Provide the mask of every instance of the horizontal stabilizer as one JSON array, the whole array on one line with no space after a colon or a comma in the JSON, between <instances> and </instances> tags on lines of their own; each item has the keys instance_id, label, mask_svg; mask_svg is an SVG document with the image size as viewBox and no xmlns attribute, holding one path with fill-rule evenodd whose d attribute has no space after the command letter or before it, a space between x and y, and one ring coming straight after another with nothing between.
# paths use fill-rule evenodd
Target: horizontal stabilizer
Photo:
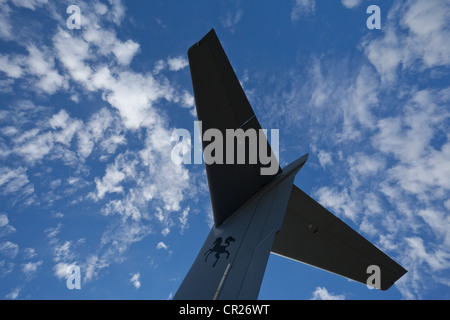
<instances>
[{"instance_id":1,"label":"horizontal stabilizer","mask_svg":"<svg viewBox=\"0 0 450 320\"><path fill-rule=\"evenodd\" d=\"M379 270L380 280L378 284L378 289L385 290L407 272L406 270L334 215L294 185L293 186L282 227L276 236L271 251L276 254L314 266L349 278L362 283L373 285L367 281L373 272L368 266L377 266Z\"/></svg>"}]
</instances>

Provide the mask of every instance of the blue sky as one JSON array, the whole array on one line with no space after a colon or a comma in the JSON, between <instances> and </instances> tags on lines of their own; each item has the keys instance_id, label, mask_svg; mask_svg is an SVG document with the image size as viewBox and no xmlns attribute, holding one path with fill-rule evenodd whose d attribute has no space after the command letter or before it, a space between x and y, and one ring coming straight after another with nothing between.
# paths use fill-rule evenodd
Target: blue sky
<instances>
[{"instance_id":1,"label":"blue sky","mask_svg":"<svg viewBox=\"0 0 450 320\"><path fill-rule=\"evenodd\" d=\"M450 197L450 53L449 2L441 0L377 1L350 0L332 1L299 0L279 1L128 1L112 0L94 1L0 0L0 298L5 299L171 299L196 256L213 222L204 165L175 164L171 160L171 134L176 127L193 131L196 116L186 52L188 48L214 27L242 84L263 128L280 130L280 162L282 167L309 151L311 157L296 178L296 184L406 268L409 272L388 291L381 292L318 269L273 255L269 259L259 299L450 299ZM66 288L67 268L70 264L81 267L81 290ZM73 3L81 9L81 29L68 29L66 8ZM378 5L381 12L381 29L367 29L367 6Z\"/></svg>"}]
</instances>

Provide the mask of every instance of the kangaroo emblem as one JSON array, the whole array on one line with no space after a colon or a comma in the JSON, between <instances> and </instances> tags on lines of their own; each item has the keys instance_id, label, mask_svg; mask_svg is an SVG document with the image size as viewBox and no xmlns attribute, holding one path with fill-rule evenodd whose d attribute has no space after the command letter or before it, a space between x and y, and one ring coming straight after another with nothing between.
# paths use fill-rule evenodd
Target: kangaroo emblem
<instances>
[{"instance_id":1,"label":"kangaroo emblem","mask_svg":"<svg viewBox=\"0 0 450 320\"><path fill-rule=\"evenodd\" d=\"M215 257L216 259L213 265L214 268L216 264L220 257L220 254L225 253L226 255L226 259L228 259L230 255L229 251L225 249L230 245L230 242L234 242L236 240L232 237L230 236L228 237L227 237L225 241L225 245L222 245L222 237L218 237L214 242L214 243L213 247L207 250L204 255L206 256L205 261L206 262L208 258L211 253L215 252Z\"/></svg>"}]
</instances>

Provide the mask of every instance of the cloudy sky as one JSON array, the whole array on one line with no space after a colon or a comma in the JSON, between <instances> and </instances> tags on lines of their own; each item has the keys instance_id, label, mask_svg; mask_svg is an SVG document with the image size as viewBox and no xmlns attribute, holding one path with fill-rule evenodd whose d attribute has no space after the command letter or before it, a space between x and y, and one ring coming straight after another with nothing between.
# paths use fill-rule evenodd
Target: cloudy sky
<instances>
[{"instance_id":1,"label":"cloudy sky","mask_svg":"<svg viewBox=\"0 0 450 320\"><path fill-rule=\"evenodd\" d=\"M280 129L280 162L283 167L308 151L310 159L296 177L296 184L406 268L409 272L388 291L381 292L318 269L271 255L260 292L260 299L450 299L450 291L450 33L450 1L442 0L241 1L117 0L88 1L0 0L0 295L1 299L171 299L185 276L213 223L205 172L202 164L178 164L171 161L174 128L184 128L193 133L196 116L186 52L188 48L214 27L264 129ZM368 6L379 5L382 29L367 28ZM67 289L68 266L80 267L81 289ZM80 7L81 28L68 28L68 5Z\"/></svg>"}]
</instances>

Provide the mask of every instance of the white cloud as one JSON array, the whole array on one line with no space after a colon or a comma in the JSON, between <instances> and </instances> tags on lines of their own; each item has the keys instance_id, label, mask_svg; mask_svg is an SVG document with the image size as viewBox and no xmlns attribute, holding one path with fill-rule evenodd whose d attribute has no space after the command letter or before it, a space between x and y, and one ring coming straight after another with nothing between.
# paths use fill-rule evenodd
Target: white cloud
<instances>
[{"instance_id":1,"label":"white cloud","mask_svg":"<svg viewBox=\"0 0 450 320\"><path fill-rule=\"evenodd\" d=\"M98 253L90 255L84 264L86 271L85 281L93 279L104 268L115 262L122 261L123 255L133 242L140 241L153 230L145 224L151 202L162 203L164 210L163 228L168 228L171 223L169 212L180 210L189 177L186 169L182 166L173 164L170 159L171 144L169 130L155 105L162 99L179 103L184 107L190 108L194 106L193 96L183 89L180 93L163 77L154 78L152 74L136 73L127 67L139 49L139 44L131 40L121 41L112 29L104 25L98 17L89 14L83 22L81 38L59 29L53 38L53 43L56 50L56 57L62 64L73 82L88 91L100 93L103 100L107 102L116 110L120 118L108 109L104 108L92 117L76 132L78 155L82 161L92 154L96 147L113 154L119 145L123 145L126 141L123 131L131 130L133 134L137 134L137 129L145 129L139 134L144 134L145 139L144 148L139 152L116 156L114 162L107 165L104 176L95 178L95 193L91 193L96 200L107 199L107 203L101 212L108 215L120 214L120 222L114 223L103 233L101 244L102 250ZM158 72L166 68L171 71L183 70L189 63L182 56L174 58L170 57L161 63ZM101 7L97 7L104 15L112 16ZM111 58L115 59L120 65L116 64ZM62 121L64 114L59 114ZM52 122L58 122L58 117Z\"/></svg>"},{"instance_id":2,"label":"white cloud","mask_svg":"<svg viewBox=\"0 0 450 320\"><path fill-rule=\"evenodd\" d=\"M12 57L7 55L0 54L0 71L3 71L8 77L15 78L20 78L24 72L21 66L23 62L19 60L23 59L19 56Z\"/></svg>"},{"instance_id":3,"label":"white cloud","mask_svg":"<svg viewBox=\"0 0 450 320\"><path fill-rule=\"evenodd\" d=\"M119 64L123 66L128 66L134 57L139 51L140 45L130 39L124 42L119 39L114 31L110 29L101 28L97 17L89 15L86 23L83 24L83 32L82 36L86 43L95 48L95 49L99 55L107 57L112 53Z\"/></svg>"},{"instance_id":4,"label":"white cloud","mask_svg":"<svg viewBox=\"0 0 450 320\"><path fill-rule=\"evenodd\" d=\"M93 279L98 273L98 272L104 268L109 266L109 262L99 260L98 256L94 254L90 255L86 258L85 268L84 266L83 270L85 270L84 274L85 274L83 278L85 282L87 282Z\"/></svg>"},{"instance_id":5,"label":"white cloud","mask_svg":"<svg viewBox=\"0 0 450 320\"><path fill-rule=\"evenodd\" d=\"M30 9L34 11L37 8L35 7L40 7L48 3L48 0L12 0L15 6L20 7L22 7Z\"/></svg>"},{"instance_id":6,"label":"white cloud","mask_svg":"<svg viewBox=\"0 0 450 320\"><path fill-rule=\"evenodd\" d=\"M449 199L444 202L444 206L449 210L450 210L450 199Z\"/></svg>"},{"instance_id":7,"label":"white cloud","mask_svg":"<svg viewBox=\"0 0 450 320\"><path fill-rule=\"evenodd\" d=\"M402 52L402 48L398 45L400 41L399 37L393 30L388 27L382 30L384 31L384 37L373 40L364 45L366 55L371 63L373 64L380 75L383 82L391 83L396 80L397 75L396 74L398 68L402 61L404 53Z\"/></svg>"},{"instance_id":8,"label":"white cloud","mask_svg":"<svg viewBox=\"0 0 450 320\"><path fill-rule=\"evenodd\" d=\"M27 176L25 167L20 167L16 169L13 169L5 167L0 167L0 187L2 187L4 194L12 194L21 191L28 193L32 192L32 186L29 181Z\"/></svg>"},{"instance_id":9,"label":"white cloud","mask_svg":"<svg viewBox=\"0 0 450 320\"><path fill-rule=\"evenodd\" d=\"M414 92L411 98L406 104L404 113L396 117L382 119L378 122L379 132L371 138L373 145L383 152L394 155L398 162L388 170L392 182L400 185L404 190L418 195L426 193L441 196L450 190L449 170L446 161L450 154L450 143L448 138L437 148L431 144L432 140L439 133L441 125L450 119L450 114L444 107L450 100L447 89L441 91L423 90Z\"/></svg>"},{"instance_id":10,"label":"white cloud","mask_svg":"<svg viewBox=\"0 0 450 320\"><path fill-rule=\"evenodd\" d=\"M161 59L156 62L153 70L153 74L157 74L164 70L166 67L166 62L162 59Z\"/></svg>"},{"instance_id":11,"label":"white cloud","mask_svg":"<svg viewBox=\"0 0 450 320\"><path fill-rule=\"evenodd\" d=\"M299 20L303 17L313 13L315 10L315 0L295 0L291 13L291 20L295 21Z\"/></svg>"},{"instance_id":12,"label":"white cloud","mask_svg":"<svg viewBox=\"0 0 450 320\"><path fill-rule=\"evenodd\" d=\"M26 259L30 259L34 258L37 254L36 255L36 250L32 248L26 248L23 250L24 258Z\"/></svg>"},{"instance_id":13,"label":"white cloud","mask_svg":"<svg viewBox=\"0 0 450 320\"><path fill-rule=\"evenodd\" d=\"M385 162L384 158L380 157L379 155L375 155L371 156L363 153L358 153L348 159L348 163L350 167L350 170L356 172L358 176L363 175L372 175L376 174L380 171L385 168Z\"/></svg>"},{"instance_id":14,"label":"white cloud","mask_svg":"<svg viewBox=\"0 0 450 320\"><path fill-rule=\"evenodd\" d=\"M224 28L231 33L234 33L238 24L242 19L244 12L242 8L241 1L219 1L220 8L219 11L220 13L218 18Z\"/></svg>"},{"instance_id":15,"label":"white cloud","mask_svg":"<svg viewBox=\"0 0 450 320\"><path fill-rule=\"evenodd\" d=\"M368 66L362 65L358 68L344 60L338 64L334 64L313 56L306 70L310 80L306 83L298 78L289 79L293 85L288 86L290 92L280 94L286 100L283 104L285 109L280 111L288 123L300 123L304 117L310 117L309 130L317 129L321 134L332 135L336 141L361 140L363 130L374 128L376 124L374 113L379 107L378 91L379 85L376 75ZM299 116L298 107L298 101L308 101L303 108L303 112ZM326 113L328 126L323 126L323 117ZM277 101L277 113L280 112ZM322 132L325 128L328 132Z\"/></svg>"},{"instance_id":16,"label":"white cloud","mask_svg":"<svg viewBox=\"0 0 450 320\"><path fill-rule=\"evenodd\" d=\"M187 67L189 63L188 62L186 58L180 56L178 57L170 57L167 59L167 63L170 71L178 71Z\"/></svg>"},{"instance_id":17,"label":"white cloud","mask_svg":"<svg viewBox=\"0 0 450 320\"><path fill-rule=\"evenodd\" d=\"M140 273L135 273L137 274L132 274L132 276L129 282L137 289L139 289L141 285L141 283L139 279L140 279Z\"/></svg>"},{"instance_id":18,"label":"white cloud","mask_svg":"<svg viewBox=\"0 0 450 320\"><path fill-rule=\"evenodd\" d=\"M60 222L56 227L50 228L45 230L45 232L49 241L49 248L53 256L53 261L57 264L54 266L55 274L58 278L63 278L68 276L67 271L67 267L72 264L76 260L77 256L76 251L77 246L83 243L83 240L75 241L71 240L61 241L58 239L58 235L62 232L63 226Z\"/></svg>"},{"instance_id":19,"label":"white cloud","mask_svg":"<svg viewBox=\"0 0 450 320\"><path fill-rule=\"evenodd\" d=\"M16 153L24 158L28 163L34 163L44 158L52 149L54 145L53 137L51 132L42 133L38 135L36 130L26 132L31 135L32 133L32 137L22 144L15 148L15 153Z\"/></svg>"},{"instance_id":20,"label":"white cloud","mask_svg":"<svg viewBox=\"0 0 450 320\"><path fill-rule=\"evenodd\" d=\"M423 218L423 219L435 233L435 236L442 239L443 245L448 246L450 245L450 216L446 214L442 211L438 211L431 208L427 208L419 211L418 215ZM448 264L450 266L450 260ZM449 256L450 258L450 251Z\"/></svg>"},{"instance_id":21,"label":"white cloud","mask_svg":"<svg viewBox=\"0 0 450 320\"><path fill-rule=\"evenodd\" d=\"M146 168L150 178L147 185L156 185L154 197L155 196L163 201L165 210L169 212L173 211L177 211L181 209L180 203L184 199L186 190L189 188L189 174L187 169L181 164L176 164L172 162L171 157L172 144L171 139L172 132L162 128L156 128L147 136L145 148L140 153L141 161Z\"/></svg>"},{"instance_id":22,"label":"white cloud","mask_svg":"<svg viewBox=\"0 0 450 320\"><path fill-rule=\"evenodd\" d=\"M105 15L108 11L108 6L102 3L98 2L93 4L95 12L99 14L100 15Z\"/></svg>"},{"instance_id":23,"label":"white cloud","mask_svg":"<svg viewBox=\"0 0 450 320\"><path fill-rule=\"evenodd\" d=\"M25 80L31 83L34 89L39 93L52 94L63 88L67 88L67 83L65 78L57 71L53 57L49 52L47 48L38 48L33 45L27 46L28 55L17 54L17 55L0 55L0 71L3 71L9 77L15 79L23 78ZM27 77L22 77L27 74Z\"/></svg>"},{"instance_id":24,"label":"white cloud","mask_svg":"<svg viewBox=\"0 0 450 320\"><path fill-rule=\"evenodd\" d=\"M6 215L4 214L0 214L0 228L5 226L8 225L9 221Z\"/></svg>"},{"instance_id":25,"label":"white cloud","mask_svg":"<svg viewBox=\"0 0 450 320\"><path fill-rule=\"evenodd\" d=\"M145 238L145 237L153 231L150 226L141 224L139 221L120 220L113 223L104 231L101 238L100 247L101 249L99 254L92 254L87 257L85 262L80 265L85 275L83 278L86 282L90 281L97 276L99 272L113 263L119 263L123 262L125 258L124 255L129 248L133 243L138 242Z\"/></svg>"},{"instance_id":26,"label":"white cloud","mask_svg":"<svg viewBox=\"0 0 450 320\"><path fill-rule=\"evenodd\" d=\"M225 15L220 17L220 21L221 21L223 27L227 29L232 33L234 33L236 25L241 21L243 14L243 10L237 7L235 11L228 11Z\"/></svg>"},{"instance_id":27,"label":"white cloud","mask_svg":"<svg viewBox=\"0 0 450 320\"><path fill-rule=\"evenodd\" d=\"M53 133L53 137L55 141L63 144L69 146L75 133L81 129L82 125L82 121L78 120L74 120L70 118L70 117L65 110L61 110L60 112L52 116L52 117L49 121L50 126L54 129L60 129Z\"/></svg>"},{"instance_id":28,"label":"white cloud","mask_svg":"<svg viewBox=\"0 0 450 320\"><path fill-rule=\"evenodd\" d=\"M68 33L60 28L57 33L53 37L53 45L56 51L56 55L70 75L74 81L78 81L86 85L87 89L92 90L90 86L88 86L88 81L91 75L92 71L89 65L85 61L89 56L89 46L87 42L80 38L73 37Z\"/></svg>"},{"instance_id":29,"label":"white cloud","mask_svg":"<svg viewBox=\"0 0 450 320\"><path fill-rule=\"evenodd\" d=\"M11 136L11 144L3 150L5 155L14 154L18 155L26 162L27 166L33 166L45 159L61 159L64 164L79 168L87 157L89 156L94 148L102 153L111 154L115 153L118 146L126 142L123 131L123 127L119 117L114 116L111 112L104 108L92 116L85 125L81 120L71 117L65 110L61 110L49 117L47 115L51 108L43 108L43 116L37 121L33 121L31 128L26 124L34 118L19 121L20 117L14 118L14 122L18 122L17 126L9 126L4 128L3 132ZM24 107L22 110L16 110L16 114L26 113L30 116L35 110L40 108L33 105L29 109ZM78 152L73 151L75 144L73 145L74 137L77 137ZM24 175L17 175L16 182ZM21 126L30 130L22 129Z\"/></svg>"},{"instance_id":30,"label":"white cloud","mask_svg":"<svg viewBox=\"0 0 450 320\"><path fill-rule=\"evenodd\" d=\"M135 194L133 190L131 190L129 195L127 195L125 199L121 200L114 200L110 201L102 211L106 215L118 213L124 217L131 217L133 220L138 221L140 220L142 216L141 212L137 206L140 201L135 201Z\"/></svg>"},{"instance_id":31,"label":"white cloud","mask_svg":"<svg viewBox=\"0 0 450 320\"><path fill-rule=\"evenodd\" d=\"M82 29L75 33L58 27L50 37L51 42L43 47L43 38L27 40L24 54L0 54L0 70L13 82L23 81L31 85L24 87L27 92L50 96L58 92L63 92L80 106L99 96L107 104L81 120L73 117L68 108L56 110L30 104L25 108L18 108L0 112L0 120L8 125L1 129L12 143L7 145L0 141L0 157L17 156L23 165L16 168L0 167L0 185L3 195L21 191L31 194L34 190L26 172L31 168L35 168L45 160L61 159L64 165L69 165L77 170L64 177L52 177L46 186L54 193L68 184L72 190L80 185L92 187L91 197L97 200L105 200L105 205L100 211L105 214L118 213L118 217L108 217L110 223L102 235L98 251L88 253L85 262L80 262L85 274L83 280L88 281L96 277L99 272L114 262L120 263L131 245L141 240L153 231L150 214L157 206L162 212L161 228L164 232L176 223L186 227L189 208L181 206L190 187L188 170L184 166L171 163L170 152L173 145L170 139L172 131L161 112L160 102L169 101L189 109L194 108L194 97L187 91L179 88L162 75L154 77L152 73L136 72L128 67L142 47L136 41L119 38L113 24L119 25L125 18L125 9L121 1L111 1L103 3L96 2L93 7L82 1L78 3L82 10ZM59 240L62 228L61 224L46 231L55 264L54 270L56 277L66 277L67 266L78 258L76 240ZM188 64L186 57L173 55L163 61L164 67L170 71L184 70ZM129 136L137 139L140 151L116 153L118 147L126 145ZM103 176L87 166L88 158L104 162L115 159L105 165L106 169ZM30 262L22 266L30 273L39 267L38 262ZM39 7L38 2L21 0L21 4L31 9ZM14 253L12 245L3 244L5 252ZM1 23L10 24L9 15ZM7 36L8 28L1 30ZM86 181L92 176L97 177L90 181ZM29 178L41 177L37 174Z\"/></svg>"},{"instance_id":32,"label":"white cloud","mask_svg":"<svg viewBox=\"0 0 450 320\"><path fill-rule=\"evenodd\" d=\"M126 127L130 129L137 129L142 126L152 126L158 118L156 111L152 107L152 103L161 98L172 98L172 89L164 84L159 83L150 75L144 75L127 72L121 72L117 78L108 77L108 83L102 83L101 88L106 90L103 98L110 103L113 107L117 108L123 120Z\"/></svg>"},{"instance_id":33,"label":"white cloud","mask_svg":"<svg viewBox=\"0 0 450 320\"><path fill-rule=\"evenodd\" d=\"M383 207L382 202L378 194L374 193L368 193L365 198L364 201L364 206L366 209L366 216L372 214L379 214L383 213Z\"/></svg>"},{"instance_id":34,"label":"white cloud","mask_svg":"<svg viewBox=\"0 0 450 320\"><path fill-rule=\"evenodd\" d=\"M0 37L4 40L10 40L12 39L13 31L12 33L13 27L9 18L12 11L10 6L7 3L7 1L1 1L0 4Z\"/></svg>"},{"instance_id":35,"label":"white cloud","mask_svg":"<svg viewBox=\"0 0 450 320\"><path fill-rule=\"evenodd\" d=\"M407 64L411 61L418 58L428 67L446 65L450 65L450 45L447 41L450 35L450 29L448 25L448 17L450 13L450 5L447 1L432 0L428 1L409 1L406 11L401 19L401 23L409 29L409 36L406 41L405 63Z\"/></svg>"},{"instance_id":36,"label":"white cloud","mask_svg":"<svg viewBox=\"0 0 450 320\"><path fill-rule=\"evenodd\" d=\"M89 91L101 91L102 99L118 110L126 128L135 130L141 127L151 127L158 119L154 106L159 99L165 99L169 101L180 102L184 105L193 106L193 100L185 93L181 94L164 78L155 79L152 74L137 73L125 68L131 61L140 48L139 44L131 40L121 41L114 30L101 27L102 22L97 16L88 14L82 30L82 37L76 37L59 28L53 39L57 57L69 72L72 79L80 84ZM155 74L164 69L166 64L170 71L177 71L185 68L189 64L185 57L168 57L167 62L161 61L153 72ZM122 67L112 64L107 65L100 61L100 57L110 58L111 52Z\"/></svg>"},{"instance_id":37,"label":"white cloud","mask_svg":"<svg viewBox=\"0 0 450 320\"><path fill-rule=\"evenodd\" d=\"M106 193L120 192L119 193L123 192L123 188L119 185L126 177L124 173L118 169L116 165L112 165L107 167L105 175L101 180L96 178L95 182L97 190L97 198L102 199Z\"/></svg>"},{"instance_id":38,"label":"white cloud","mask_svg":"<svg viewBox=\"0 0 450 320\"><path fill-rule=\"evenodd\" d=\"M342 215L354 221L355 221L357 216L360 212L357 208L355 203L350 196L346 187L341 190L337 190L337 188L331 187L322 187L315 193L318 198L318 202L322 204L322 205L335 213L335 214Z\"/></svg>"},{"instance_id":39,"label":"white cloud","mask_svg":"<svg viewBox=\"0 0 450 320\"><path fill-rule=\"evenodd\" d=\"M373 71L363 65L358 74L355 82L350 85L348 97L347 97L345 102L349 103L344 110L348 113L352 120L365 127L370 128L375 126L372 110L377 106L378 100L377 91L378 83L374 77Z\"/></svg>"},{"instance_id":40,"label":"white cloud","mask_svg":"<svg viewBox=\"0 0 450 320\"><path fill-rule=\"evenodd\" d=\"M450 253L446 250L438 249L433 252L429 253L426 248L423 239L419 237L413 237L404 239L410 248L408 258L416 263L424 263L428 264L432 271L436 272L437 271L449 268L450 262Z\"/></svg>"},{"instance_id":41,"label":"white cloud","mask_svg":"<svg viewBox=\"0 0 450 320\"><path fill-rule=\"evenodd\" d=\"M55 227L46 229L44 232L50 240L51 244L53 244L57 241L56 236L60 233L63 226L61 225L63 224L59 224Z\"/></svg>"},{"instance_id":42,"label":"white cloud","mask_svg":"<svg viewBox=\"0 0 450 320\"><path fill-rule=\"evenodd\" d=\"M317 287L313 293L312 292L312 296L311 300L345 300L345 296L344 294L338 295L331 293L329 293L327 289L324 287Z\"/></svg>"},{"instance_id":43,"label":"white cloud","mask_svg":"<svg viewBox=\"0 0 450 320\"><path fill-rule=\"evenodd\" d=\"M41 265L43 264L43 261L41 259L40 261L34 262L29 262L22 265L22 270L26 277L29 278L33 276Z\"/></svg>"},{"instance_id":44,"label":"white cloud","mask_svg":"<svg viewBox=\"0 0 450 320\"><path fill-rule=\"evenodd\" d=\"M354 8L361 4L362 0L341 0L341 2L345 7L350 9L353 8Z\"/></svg>"},{"instance_id":45,"label":"white cloud","mask_svg":"<svg viewBox=\"0 0 450 320\"><path fill-rule=\"evenodd\" d=\"M133 130L143 126L148 127L154 125L159 118L156 111L153 107L153 103L162 98L171 101L175 98L175 91L168 82L158 82L152 75L135 73L128 71L118 71L113 74L108 67L104 66L95 72L84 84L92 90L99 90L103 91L102 98L118 110L126 127Z\"/></svg>"},{"instance_id":46,"label":"white cloud","mask_svg":"<svg viewBox=\"0 0 450 320\"><path fill-rule=\"evenodd\" d=\"M108 0L110 5L111 5L111 9L107 12L110 14L112 21L118 25L120 25L125 15L125 10L126 10L121 0Z\"/></svg>"},{"instance_id":47,"label":"white cloud","mask_svg":"<svg viewBox=\"0 0 450 320\"><path fill-rule=\"evenodd\" d=\"M397 2L389 12L387 21L382 25L383 36L364 41L363 46L367 57L377 70L383 82L392 83L399 76L395 73L402 67L401 71L409 69L416 69L420 71L426 68L450 65L450 45L447 40L450 36L450 30L446 18L450 13L450 6L448 2L439 0L425 1L412 0L403 2Z\"/></svg>"},{"instance_id":48,"label":"white cloud","mask_svg":"<svg viewBox=\"0 0 450 320\"><path fill-rule=\"evenodd\" d=\"M33 45L27 47L29 54L26 59L27 71L30 75L36 75L39 79L36 84L37 88L41 89L45 92L51 94L55 93L57 90L66 85L64 77L59 74L55 68L54 61L52 56L48 54L44 56L42 52L42 48L39 49Z\"/></svg>"},{"instance_id":49,"label":"white cloud","mask_svg":"<svg viewBox=\"0 0 450 320\"><path fill-rule=\"evenodd\" d=\"M130 64L133 58L137 53L138 52L140 47L138 43L136 43L131 40L127 40L126 42L122 43L117 43L112 50L116 58L119 63L120 64L125 66Z\"/></svg>"},{"instance_id":50,"label":"white cloud","mask_svg":"<svg viewBox=\"0 0 450 320\"><path fill-rule=\"evenodd\" d=\"M114 153L119 145L124 144L126 140L123 134L123 126L120 120L115 114L106 108L102 108L101 110L91 116L82 129L77 131L78 143L78 154L82 159L86 159L93 151L96 145L102 150L110 154Z\"/></svg>"},{"instance_id":51,"label":"white cloud","mask_svg":"<svg viewBox=\"0 0 450 320\"><path fill-rule=\"evenodd\" d=\"M12 233L16 232L16 230L13 226L9 224L9 220L6 214L0 214L0 237L2 237Z\"/></svg>"},{"instance_id":52,"label":"white cloud","mask_svg":"<svg viewBox=\"0 0 450 320\"><path fill-rule=\"evenodd\" d=\"M190 93L188 91L184 90L182 94L181 103L182 101L182 106L188 108L193 108L195 105L195 101L194 96Z\"/></svg>"},{"instance_id":53,"label":"white cloud","mask_svg":"<svg viewBox=\"0 0 450 320\"><path fill-rule=\"evenodd\" d=\"M53 248L54 255L54 260L55 262L62 261L69 261L73 259L75 255L71 252L71 248L72 242L70 241L66 241L62 244L56 243L54 247Z\"/></svg>"},{"instance_id":54,"label":"white cloud","mask_svg":"<svg viewBox=\"0 0 450 320\"><path fill-rule=\"evenodd\" d=\"M181 225L181 231L184 231L188 224L188 216L190 209L190 207L187 207L182 213L180 217L179 216L179 221Z\"/></svg>"},{"instance_id":55,"label":"white cloud","mask_svg":"<svg viewBox=\"0 0 450 320\"><path fill-rule=\"evenodd\" d=\"M160 243L159 241L156 247L158 250L161 249L167 250L168 248L168 247L165 243L161 241Z\"/></svg>"},{"instance_id":56,"label":"white cloud","mask_svg":"<svg viewBox=\"0 0 450 320\"><path fill-rule=\"evenodd\" d=\"M161 231L161 233L163 236L167 236L170 232L170 229L167 227L165 228Z\"/></svg>"},{"instance_id":57,"label":"white cloud","mask_svg":"<svg viewBox=\"0 0 450 320\"><path fill-rule=\"evenodd\" d=\"M5 242L0 243L0 254L1 254L8 257L12 259L16 256L19 250L19 246L18 245L14 243L9 241L5 241Z\"/></svg>"},{"instance_id":58,"label":"white cloud","mask_svg":"<svg viewBox=\"0 0 450 320\"><path fill-rule=\"evenodd\" d=\"M96 198L101 200L105 195L107 193L123 193L124 190L120 183L126 179L134 179L136 174L136 170L137 160L127 154L119 154L116 158L114 163L107 166L105 174L102 179L95 178L96 187L97 191Z\"/></svg>"},{"instance_id":59,"label":"white cloud","mask_svg":"<svg viewBox=\"0 0 450 320\"><path fill-rule=\"evenodd\" d=\"M8 299L10 299L14 300L18 298L19 294L22 289L19 287L18 287L13 290L13 291L6 295L7 300Z\"/></svg>"},{"instance_id":60,"label":"white cloud","mask_svg":"<svg viewBox=\"0 0 450 320\"><path fill-rule=\"evenodd\" d=\"M68 272L69 268L72 264L63 262L60 262L56 264L53 269L54 269L54 274L57 278L62 279L66 279L70 276L70 272Z\"/></svg>"},{"instance_id":61,"label":"white cloud","mask_svg":"<svg viewBox=\"0 0 450 320\"><path fill-rule=\"evenodd\" d=\"M327 152L323 150L322 150L318 152L317 155L319 159L319 162L322 167L324 167L333 163L332 158L332 157L331 153Z\"/></svg>"},{"instance_id":62,"label":"white cloud","mask_svg":"<svg viewBox=\"0 0 450 320\"><path fill-rule=\"evenodd\" d=\"M448 158L450 155L450 143L448 143L443 147L442 151L433 150L427 158L421 158L411 162L404 162L392 167L388 172L391 176L391 181L401 186L403 190L407 191L420 197L422 195L433 198L437 197L441 197L447 193L450 188L450 177L449 179L450 170L448 167Z\"/></svg>"}]
</instances>

